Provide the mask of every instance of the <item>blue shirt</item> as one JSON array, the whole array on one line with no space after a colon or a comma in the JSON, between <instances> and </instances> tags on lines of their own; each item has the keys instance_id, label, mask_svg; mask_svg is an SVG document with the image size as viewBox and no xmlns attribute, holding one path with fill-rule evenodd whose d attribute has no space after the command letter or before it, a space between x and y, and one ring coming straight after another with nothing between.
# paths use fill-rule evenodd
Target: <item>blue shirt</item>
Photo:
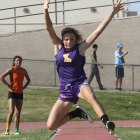
<instances>
[{"instance_id":1,"label":"blue shirt","mask_svg":"<svg viewBox=\"0 0 140 140\"><path fill-rule=\"evenodd\" d=\"M119 50L116 50L115 53L115 67L123 67L123 65L125 62L123 56L122 58L118 58L118 56L123 55L123 51Z\"/></svg>"}]
</instances>

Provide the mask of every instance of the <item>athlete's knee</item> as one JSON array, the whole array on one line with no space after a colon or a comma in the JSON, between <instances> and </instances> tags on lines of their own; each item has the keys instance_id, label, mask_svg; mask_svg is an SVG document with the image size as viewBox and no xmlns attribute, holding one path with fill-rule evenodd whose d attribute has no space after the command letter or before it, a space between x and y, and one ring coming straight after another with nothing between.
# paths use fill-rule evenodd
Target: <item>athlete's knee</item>
<instances>
[{"instance_id":1,"label":"athlete's knee","mask_svg":"<svg viewBox=\"0 0 140 140\"><path fill-rule=\"evenodd\" d=\"M90 104L95 104L97 101L97 99L95 95L94 94L91 94L90 96L89 94L88 101Z\"/></svg>"},{"instance_id":2,"label":"athlete's knee","mask_svg":"<svg viewBox=\"0 0 140 140\"><path fill-rule=\"evenodd\" d=\"M9 110L8 114L11 116L13 116L14 112L14 110Z\"/></svg>"},{"instance_id":3,"label":"athlete's knee","mask_svg":"<svg viewBox=\"0 0 140 140\"><path fill-rule=\"evenodd\" d=\"M96 96L94 95L96 94L92 94L92 96L93 100L97 100Z\"/></svg>"},{"instance_id":4,"label":"athlete's knee","mask_svg":"<svg viewBox=\"0 0 140 140\"><path fill-rule=\"evenodd\" d=\"M47 122L47 128L50 130L56 130L57 129L56 125L53 124L49 122Z\"/></svg>"},{"instance_id":5,"label":"athlete's knee","mask_svg":"<svg viewBox=\"0 0 140 140\"><path fill-rule=\"evenodd\" d=\"M16 111L15 113L15 117L19 118L20 116L20 112Z\"/></svg>"},{"instance_id":6,"label":"athlete's knee","mask_svg":"<svg viewBox=\"0 0 140 140\"><path fill-rule=\"evenodd\" d=\"M91 104L93 101L94 99L95 101L95 98L93 94L89 94L86 98L86 101Z\"/></svg>"}]
</instances>

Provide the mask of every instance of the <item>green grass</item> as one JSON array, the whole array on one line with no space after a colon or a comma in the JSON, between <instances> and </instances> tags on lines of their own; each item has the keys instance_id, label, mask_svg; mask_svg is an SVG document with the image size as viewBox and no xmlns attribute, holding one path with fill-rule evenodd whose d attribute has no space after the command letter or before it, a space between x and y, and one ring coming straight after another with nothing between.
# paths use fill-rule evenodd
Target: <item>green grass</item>
<instances>
[{"instance_id":1,"label":"green grass","mask_svg":"<svg viewBox=\"0 0 140 140\"><path fill-rule=\"evenodd\" d=\"M21 133L23 134L15 136L12 134L8 136L5 136L4 133L1 137L0 135L0 140L50 140L54 133L54 131L50 131L46 129L42 129L38 130L30 131L25 131Z\"/></svg>"},{"instance_id":2,"label":"green grass","mask_svg":"<svg viewBox=\"0 0 140 140\"><path fill-rule=\"evenodd\" d=\"M96 96L103 106L105 108L106 112L112 120L133 120L140 119L140 114L139 110L140 106L139 100L140 102L140 94L133 93L105 92L95 92ZM25 90L24 97L23 107L21 115L21 121L46 121L48 117L50 111L53 105L57 99L59 93L58 89L44 88L29 88ZM2 86L0 86L0 118L2 122L5 122L8 111L7 98L7 89ZM92 108L89 104L82 100L79 100L78 104L83 105L94 117L94 119L99 119L97 115L95 113ZM72 106L75 107L76 105Z\"/></svg>"},{"instance_id":3,"label":"green grass","mask_svg":"<svg viewBox=\"0 0 140 140\"><path fill-rule=\"evenodd\" d=\"M118 127L120 128L116 128L116 132L117 134L121 139L122 140L140 140L140 128L126 128Z\"/></svg>"},{"instance_id":4,"label":"green grass","mask_svg":"<svg viewBox=\"0 0 140 140\"><path fill-rule=\"evenodd\" d=\"M125 93L119 92L109 92L105 91L107 92L95 92L96 96L103 106L105 108L106 112L111 120L140 120L140 114L139 110L140 106L140 94L138 93L133 93L123 92ZM27 121L36 121L34 122L40 121L44 121L46 122L50 111L53 105L57 99L59 91L55 87L54 89L48 88L29 88L25 90L24 95L24 99L23 108L21 114L21 120L22 122ZM36 140L40 139L45 140L49 140L50 134L51 136L54 131L51 131L51 132L46 129L42 129L40 130L36 130L29 133L27 132L23 132L22 136L18 136L18 140L22 140L26 139L31 140L29 139ZM0 86L0 120L1 122L5 122L8 111L7 98L7 88L4 87L6 86ZM134 140L138 140L139 135L140 134L136 132L139 131L139 128L117 128L116 131L119 137L123 140L128 140L132 139ZM95 120L100 120L93 110L89 104L82 100L79 100L78 104L82 105L93 115ZM2 139L7 140L17 140L15 136L11 136L10 139L5 139L5 137ZM127 137L125 135L132 135ZM74 104L73 108L76 106ZM1 140L2 138L2 137L0 137ZM133 134L136 133L135 135Z\"/></svg>"}]
</instances>

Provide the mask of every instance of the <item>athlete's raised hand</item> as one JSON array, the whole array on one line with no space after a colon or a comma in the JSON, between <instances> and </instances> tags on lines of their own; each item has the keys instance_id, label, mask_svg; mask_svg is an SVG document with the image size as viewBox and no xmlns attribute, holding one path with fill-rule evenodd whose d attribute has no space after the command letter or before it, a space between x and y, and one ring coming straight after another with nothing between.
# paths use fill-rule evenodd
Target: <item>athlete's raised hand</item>
<instances>
[{"instance_id":1,"label":"athlete's raised hand","mask_svg":"<svg viewBox=\"0 0 140 140\"><path fill-rule=\"evenodd\" d=\"M45 0L44 3L44 9L48 9L49 7L50 0Z\"/></svg>"},{"instance_id":2,"label":"athlete's raised hand","mask_svg":"<svg viewBox=\"0 0 140 140\"><path fill-rule=\"evenodd\" d=\"M124 10L124 5L125 7L124 0L119 0L118 3L113 5L113 11L114 15L119 12L119 11Z\"/></svg>"}]
</instances>

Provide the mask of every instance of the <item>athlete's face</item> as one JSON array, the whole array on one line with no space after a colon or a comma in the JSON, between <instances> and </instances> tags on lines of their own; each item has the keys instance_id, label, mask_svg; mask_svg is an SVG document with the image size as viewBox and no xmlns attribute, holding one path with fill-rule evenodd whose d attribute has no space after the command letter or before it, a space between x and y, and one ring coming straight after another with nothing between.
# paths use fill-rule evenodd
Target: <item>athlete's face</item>
<instances>
[{"instance_id":1,"label":"athlete's face","mask_svg":"<svg viewBox=\"0 0 140 140\"><path fill-rule=\"evenodd\" d=\"M14 62L14 63L16 67L20 67L22 62L23 61L19 58L16 58Z\"/></svg>"},{"instance_id":2,"label":"athlete's face","mask_svg":"<svg viewBox=\"0 0 140 140\"><path fill-rule=\"evenodd\" d=\"M124 48L122 47L118 47L119 50L122 50Z\"/></svg>"},{"instance_id":3,"label":"athlete's face","mask_svg":"<svg viewBox=\"0 0 140 140\"><path fill-rule=\"evenodd\" d=\"M72 33L66 33L66 35L65 33L63 37L62 40L63 38L64 47L67 49L69 49L73 47L76 41L75 35Z\"/></svg>"}]
</instances>

